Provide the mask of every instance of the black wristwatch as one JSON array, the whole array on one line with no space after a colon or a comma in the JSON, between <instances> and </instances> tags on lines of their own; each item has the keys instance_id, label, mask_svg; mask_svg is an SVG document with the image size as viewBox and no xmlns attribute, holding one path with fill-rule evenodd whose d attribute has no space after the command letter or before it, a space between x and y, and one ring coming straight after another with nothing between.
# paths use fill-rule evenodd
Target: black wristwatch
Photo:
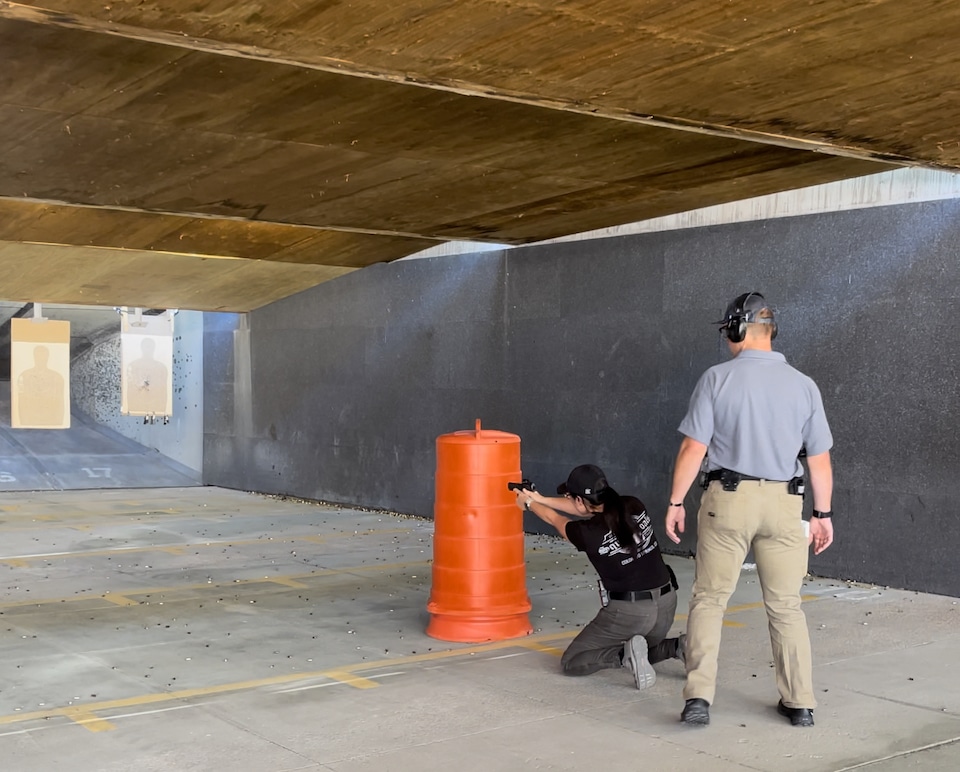
<instances>
[{"instance_id":1,"label":"black wristwatch","mask_svg":"<svg viewBox=\"0 0 960 772\"><path fill-rule=\"evenodd\" d=\"M832 510L825 511L821 511L814 509L812 512L812 517L819 519L830 518L833 516Z\"/></svg>"}]
</instances>

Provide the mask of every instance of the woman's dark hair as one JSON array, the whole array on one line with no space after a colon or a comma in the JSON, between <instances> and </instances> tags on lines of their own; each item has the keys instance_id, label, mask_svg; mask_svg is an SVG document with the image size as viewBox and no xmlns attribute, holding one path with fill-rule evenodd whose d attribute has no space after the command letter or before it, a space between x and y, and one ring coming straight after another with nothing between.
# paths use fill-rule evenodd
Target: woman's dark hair
<instances>
[{"instance_id":1,"label":"woman's dark hair","mask_svg":"<svg viewBox=\"0 0 960 772\"><path fill-rule=\"evenodd\" d=\"M610 487L606 487L589 496L581 496L584 500L595 506L603 505L602 515L607 526L617 539L622 548L629 550L633 557L637 558L638 546L638 537L642 536L639 528L633 519L627 517L623 500L616 490Z\"/></svg>"}]
</instances>

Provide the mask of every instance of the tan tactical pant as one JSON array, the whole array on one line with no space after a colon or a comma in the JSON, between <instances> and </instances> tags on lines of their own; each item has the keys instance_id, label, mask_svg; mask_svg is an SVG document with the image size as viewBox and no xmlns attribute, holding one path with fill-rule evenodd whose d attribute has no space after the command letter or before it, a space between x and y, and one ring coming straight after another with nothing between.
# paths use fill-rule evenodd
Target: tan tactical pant
<instances>
[{"instance_id":1,"label":"tan tactical pant","mask_svg":"<svg viewBox=\"0 0 960 772\"><path fill-rule=\"evenodd\" d=\"M737 584L745 557L753 549L767 615L778 691L786 707L814 708L816 704L812 684L812 665L810 641L800 597L802 582L808 567L808 545L801 518L802 496L787 494L787 484L767 481L742 481L736 491L724 491L719 481L713 481L704 493L698 515L698 538L695 579L689 610L686 647L687 680L684 691L684 699L701 698L712 704L715 696L718 660L724 611Z\"/></svg>"}]
</instances>

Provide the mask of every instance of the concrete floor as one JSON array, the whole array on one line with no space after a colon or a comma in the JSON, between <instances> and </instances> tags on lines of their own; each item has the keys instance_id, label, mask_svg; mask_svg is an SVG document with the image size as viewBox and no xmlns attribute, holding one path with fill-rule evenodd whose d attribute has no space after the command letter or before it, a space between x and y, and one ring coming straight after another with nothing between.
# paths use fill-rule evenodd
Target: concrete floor
<instances>
[{"instance_id":1,"label":"concrete floor","mask_svg":"<svg viewBox=\"0 0 960 772\"><path fill-rule=\"evenodd\" d=\"M0 380L0 494L26 491L126 489L134 488L191 486L199 484L200 474L150 448L144 446L95 421L75 408L71 413L71 428L60 430L11 429L10 381ZM138 418L127 418L132 422L140 422Z\"/></svg>"},{"instance_id":2,"label":"concrete floor","mask_svg":"<svg viewBox=\"0 0 960 772\"><path fill-rule=\"evenodd\" d=\"M208 488L0 493L0 623L0 768L6 772L180 772L192 770L220 772L499 770L852 770L955 770L960 768L960 614L956 599L818 579L809 581L805 605L814 645L819 706L814 729L795 729L778 716L766 625L755 575L746 571L729 608L721 657L721 681L709 728L692 729L678 723L684 670L678 661L661 663L656 686L638 693L625 669L574 679L559 674L559 653L597 606L594 574L583 557L557 538L527 536L527 578L534 634L523 639L480 645L447 643L426 636L433 525L430 521ZM682 584L677 630L682 630L694 565L688 559L670 558Z\"/></svg>"}]
</instances>

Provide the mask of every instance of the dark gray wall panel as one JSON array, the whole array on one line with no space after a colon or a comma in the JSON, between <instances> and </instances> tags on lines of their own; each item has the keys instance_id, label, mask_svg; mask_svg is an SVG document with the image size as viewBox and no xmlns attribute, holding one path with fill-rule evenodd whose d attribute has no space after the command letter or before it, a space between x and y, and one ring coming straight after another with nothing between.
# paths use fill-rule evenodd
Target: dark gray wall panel
<instances>
[{"instance_id":1,"label":"dark gray wall panel","mask_svg":"<svg viewBox=\"0 0 960 772\"><path fill-rule=\"evenodd\" d=\"M235 331L239 324L239 317L235 314L209 314L204 314L204 406L203 414L204 428L204 471L212 466L206 455L210 436L232 436L234 432L234 347Z\"/></svg>"},{"instance_id":2,"label":"dark gray wall panel","mask_svg":"<svg viewBox=\"0 0 960 772\"><path fill-rule=\"evenodd\" d=\"M476 418L490 417L503 381L503 257L497 252L455 261L412 261L372 267L249 315L253 404L249 436L237 441L244 449L231 454L217 438L211 440L206 480L250 489L431 514L435 438L440 434L472 427ZM225 460L241 465L242 473L222 467ZM211 337L211 346L224 343Z\"/></svg>"},{"instance_id":3,"label":"dark gray wall panel","mask_svg":"<svg viewBox=\"0 0 960 772\"><path fill-rule=\"evenodd\" d=\"M693 386L704 369L728 358L712 324L732 297L746 290L762 290L778 309L778 349L820 385L835 437L837 543L810 565L819 574L960 595L960 572L951 556L960 550L960 520L948 494L960 460L960 261L960 203L946 201L533 247L460 257L402 261L365 269L249 314L250 396L234 397L244 371L233 363L238 339L224 320L208 327L205 479L212 483L431 515L436 436L482 424L522 436L523 472L550 491L577 462L593 461L605 467L614 486L643 498L661 524L683 415ZM691 513L687 534L677 552L695 551L695 521ZM687 511L694 513L700 491L693 490Z\"/></svg>"},{"instance_id":4,"label":"dark gray wall panel","mask_svg":"<svg viewBox=\"0 0 960 772\"><path fill-rule=\"evenodd\" d=\"M614 484L626 493L645 491L665 468L661 450L653 439L659 431L658 411L662 372L656 364L661 350L661 330L642 321L660 318L663 299L662 245L652 240L619 238L531 247L507 253L507 322L505 420L503 427L522 437L523 472L550 493L574 464L588 462L601 464ZM527 514L524 527L537 533L550 531L539 520Z\"/></svg>"},{"instance_id":5,"label":"dark gray wall panel","mask_svg":"<svg viewBox=\"0 0 960 772\"><path fill-rule=\"evenodd\" d=\"M960 520L957 516L955 498L944 495L922 495L881 490L843 488L837 491L835 508L844 512L844 522L836 524L841 540L811 563L815 573L826 576L852 576L890 586L956 596L960 595L956 571L956 551L960 541Z\"/></svg>"}]
</instances>

